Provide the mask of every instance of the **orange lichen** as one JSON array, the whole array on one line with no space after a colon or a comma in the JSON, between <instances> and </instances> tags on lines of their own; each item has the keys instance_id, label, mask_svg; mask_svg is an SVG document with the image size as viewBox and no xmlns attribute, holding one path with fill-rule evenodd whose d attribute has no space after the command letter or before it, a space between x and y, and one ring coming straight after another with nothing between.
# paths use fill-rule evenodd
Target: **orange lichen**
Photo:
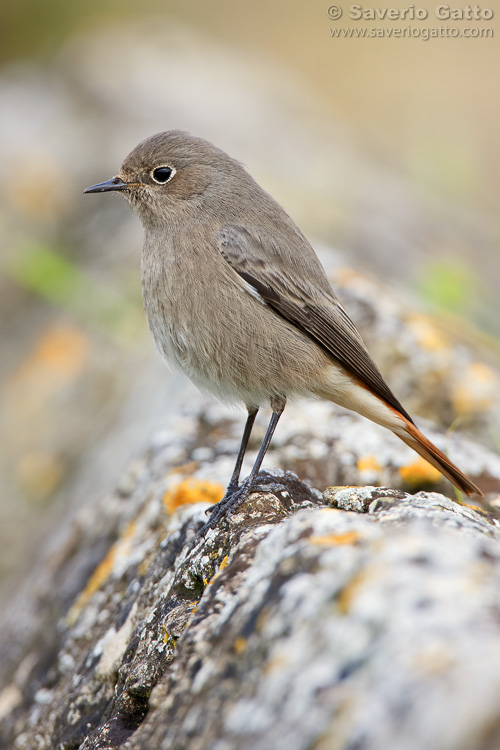
<instances>
[{"instance_id":1,"label":"orange lichen","mask_svg":"<svg viewBox=\"0 0 500 750\"><path fill-rule=\"evenodd\" d=\"M341 545L352 545L357 543L361 537L359 533L355 531L349 531L341 534L331 534L319 536L314 536L309 539L310 543L322 546Z\"/></svg>"},{"instance_id":2,"label":"orange lichen","mask_svg":"<svg viewBox=\"0 0 500 750\"><path fill-rule=\"evenodd\" d=\"M272 615L269 606L264 606L261 610L257 618L255 625L255 632L262 632L266 626L269 620Z\"/></svg>"},{"instance_id":3,"label":"orange lichen","mask_svg":"<svg viewBox=\"0 0 500 750\"><path fill-rule=\"evenodd\" d=\"M67 618L70 625L74 624L87 603L95 592L100 589L109 577L113 568L116 554L115 545L113 545L103 560L97 566L91 576L85 588L71 608Z\"/></svg>"},{"instance_id":4,"label":"orange lichen","mask_svg":"<svg viewBox=\"0 0 500 750\"><path fill-rule=\"evenodd\" d=\"M276 673L283 673L283 672L289 664L291 657L290 653L285 650L279 652L270 658L265 664L263 668L263 674L267 676Z\"/></svg>"},{"instance_id":5,"label":"orange lichen","mask_svg":"<svg viewBox=\"0 0 500 750\"><path fill-rule=\"evenodd\" d=\"M424 315L418 314L413 314L407 317L408 326L413 332L420 347L432 351L442 351L450 348L450 342L448 338L436 325L432 319Z\"/></svg>"},{"instance_id":6,"label":"orange lichen","mask_svg":"<svg viewBox=\"0 0 500 750\"><path fill-rule=\"evenodd\" d=\"M413 486L422 484L423 483L435 483L439 481L441 477L440 472L420 456L411 463L399 468L398 472L403 480L408 484Z\"/></svg>"},{"instance_id":7,"label":"orange lichen","mask_svg":"<svg viewBox=\"0 0 500 750\"><path fill-rule=\"evenodd\" d=\"M247 644L247 639L243 637L238 637L234 642L234 646L233 646L235 653L239 655L243 654L246 650Z\"/></svg>"},{"instance_id":8,"label":"orange lichen","mask_svg":"<svg viewBox=\"0 0 500 750\"><path fill-rule=\"evenodd\" d=\"M344 615L348 614L350 608L353 600L360 586L365 582L367 575L365 571L360 571L344 588L340 593L338 600L338 605L340 612Z\"/></svg>"},{"instance_id":9,"label":"orange lichen","mask_svg":"<svg viewBox=\"0 0 500 750\"><path fill-rule=\"evenodd\" d=\"M320 507L317 512L322 513L344 513L340 509L331 507Z\"/></svg>"},{"instance_id":10,"label":"orange lichen","mask_svg":"<svg viewBox=\"0 0 500 750\"><path fill-rule=\"evenodd\" d=\"M357 468L359 472L370 471L376 472L380 471L381 467L374 455L368 455L358 459L357 464Z\"/></svg>"},{"instance_id":11,"label":"orange lichen","mask_svg":"<svg viewBox=\"0 0 500 750\"><path fill-rule=\"evenodd\" d=\"M79 374L88 356L89 341L85 333L75 327L67 325L57 325L45 331L37 341L33 350L20 366L11 376L7 384L9 388L29 380L39 379L42 374L49 374L61 381L71 380Z\"/></svg>"},{"instance_id":12,"label":"orange lichen","mask_svg":"<svg viewBox=\"0 0 500 750\"><path fill-rule=\"evenodd\" d=\"M203 578L203 583L204 581L205 586L211 585L212 582L215 581L225 568L227 567L228 563L228 555L226 555L223 559L216 573L209 580L205 578Z\"/></svg>"},{"instance_id":13,"label":"orange lichen","mask_svg":"<svg viewBox=\"0 0 500 750\"><path fill-rule=\"evenodd\" d=\"M170 474L177 474L190 475L194 473L199 467L199 462L195 461L191 461L184 464L178 466L171 469Z\"/></svg>"},{"instance_id":14,"label":"orange lichen","mask_svg":"<svg viewBox=\"0 0 500 750\"><path fill-rule=\"evenodd\" d=\"M163 501L166 512L170 515L180 506L184 504L192 504L200 502L205 502L216 503L221 500L224 495L224 488L219 484L214 483L192 478L187 478L166 491L163 497Z\"/></svg>"},{"instance_id":15,"label":"orange lichen","mask_svg":"<svg viewBox=\"0 0 500 750\"><path fill-rule=\"evenodd\" d=\"M485 508L477 505L465 502L461 499L460 504L461 505L468 508L480 513L484 514L487 510Z\"/></svg>"},{"instance_id":16,"label":"orange lichen","mask_svg":"<svg viewBox=\"0 0 500 750\"><path fill-rule=\"evenodd\" d=\"M453 405L458 414L463 415L467 415L476 413L487 412L498 397L499 387L499 382L497 374L486 364L479 362L472 362L466 369L463 376L455 386L452 392L452 397Z\"/></svg>"},{"instance_id":17,"label":"orange lichen","mask_svg":"<svg viewBox=\"0 0 500 750\"><path fill-rule=\"evenodd\" d=\"M147 572L150 566L155 558L155 553L153 552L144 558L138 567L138 574L143 577Z\"/></svg>"},{"instance_id":18,"label":"orange lichen","mask_svg":"<svg viewBox=\"0 0 500 750\"><path fill-rule=\"evenodd\" d=\"M164 631L163 643L169 646L174 650L176 649L179 636L176 636L168 632L164 624L161 625Z\"/></svg>"},{"instance_id":19,"label":"orange lichen","mask_svg":"<svg viewBox=\"0 0 500 750\"><path fill-rule=\"evenodd\" d=\"M103 584L107 581L112 571L116 555L116 545L113 545L106 556L96 567L79 599L79 603L88 601L95 592L100 589Z\"/></svg>"},{"instance_id":20,"label":"orange lichen","mask_svg":"<svg viewBox=\"0 0 500 750\"><path fill-rule=\"evenodd\" d=\"M130 546L130 540L134 533L136 526L136 521L131 521L126 528L121 538L114 543L102 561L97 565L89 579L85 588L71 608L68 617L69 623L74 623L77 619L85 606L91 598L103 585L110 578L117 557L128 553Z\"/></svg>"}]
</instances>

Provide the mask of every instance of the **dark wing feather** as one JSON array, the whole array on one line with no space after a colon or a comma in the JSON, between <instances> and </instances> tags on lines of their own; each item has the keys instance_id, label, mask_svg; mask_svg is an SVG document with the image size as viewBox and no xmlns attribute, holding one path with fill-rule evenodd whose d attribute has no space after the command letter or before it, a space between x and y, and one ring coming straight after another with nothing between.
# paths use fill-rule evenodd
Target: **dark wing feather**
<instances>
[{"instance_id":1,"label":"dark wing feather","mask_svg":"<svg viewBox=\"0 0 500 750\"><path fill-rule=\"evenodd\" d=\"M253 287L264 301L275 311L313 338L348 371L355 376L374 393L412 422L411 418L391 391L366 349L354 325L328 285L326 287L322 279L319 287L308 279L303 281L300 267L289 272L278 248L272 246L272 241L266 248L261 240L242 227L230 226L220 230L217 237L219 251L233 269L245 282ZM306 253L314 253L304 239ZM316 266L313 272L319 272ZM319 264L314 254L314 261Z\"/></svg>"}]
</instances>

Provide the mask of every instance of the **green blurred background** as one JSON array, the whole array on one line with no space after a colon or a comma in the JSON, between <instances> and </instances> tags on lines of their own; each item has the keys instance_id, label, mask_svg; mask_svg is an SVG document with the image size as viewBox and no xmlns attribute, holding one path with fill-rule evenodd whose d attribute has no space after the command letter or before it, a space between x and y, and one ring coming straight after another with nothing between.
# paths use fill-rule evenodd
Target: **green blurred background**
<instances>
[{"instance_id":1,"label":"green blurred background","mask_svg":"<svg viewBox=\"0 0 500 750\"><path fill-rule=\"evenodd\" d=\"M0 333L3 341L0 368L0 415L1 419L0 592L11 590L15 572L29 565L39 540L50 531L59 516L112 487L124 466L161 424L161 414L168 409L177 381L168 379L150 343L142 311L138 269L142 231L124 203L115 196L81 196L86 185L110 178L136 142L158 130L179 127L214 141L243 162L315 242L328 266L350 266L375 278L401 300L438 317L443 327L477 350L485 365L475 373L487 399L496 404L500 325L500 257L498 215L500 176L499 113L500 25L496 16L488 21L440 21L435 18L436 3L415 3L429 12L425 21L349 21L349 4L341 2L343 19L329 20L327 2L284 2L256 0L249 6L223 0L205 3L182 0L88 0L84 3L5 0L0 9ZM334 38L330 29L410 28L419 36L396 38ZM443 27L479 35L422 39L422 29ZM377 2L379 8L395 7L395 3Z\"/></svg>"}]
</instances>

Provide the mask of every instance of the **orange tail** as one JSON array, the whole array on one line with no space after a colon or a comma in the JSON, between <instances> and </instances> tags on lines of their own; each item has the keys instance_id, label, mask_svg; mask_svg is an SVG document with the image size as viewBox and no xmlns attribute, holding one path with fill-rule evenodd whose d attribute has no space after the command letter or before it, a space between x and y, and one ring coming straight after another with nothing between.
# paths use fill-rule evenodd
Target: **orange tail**
<instances>
[{"instance_id":1,"label":"orange tail","mask_svg":"<svg viewBox=\"0 0 500 750\"><path fill-rule=\"evenodd\" d=\"M388 402L359 379L348 374L339 366L331 366L322 373L322 377L315 391L316 394L355 411L376 423L389 429L446 477L461 491L468 495L483 495L482 491L462 472L427 438L421 433L401 407L401 410Z\"/></svg>"},{"instance_id":2,"label":"orange tail","mask_svg":"<svg viewBox=\"0 0 500 750\"><path fill-rule=\"evenodd\" d=\"M445 454L420 432L416 426L403 417L399 417L405 424L406 431L398 430L396 434L408 445L426 460L436 468L460 490L469 496L476 494L483 497L482 491L462 472L447 458Z\"/></svg>"}]
</instances>

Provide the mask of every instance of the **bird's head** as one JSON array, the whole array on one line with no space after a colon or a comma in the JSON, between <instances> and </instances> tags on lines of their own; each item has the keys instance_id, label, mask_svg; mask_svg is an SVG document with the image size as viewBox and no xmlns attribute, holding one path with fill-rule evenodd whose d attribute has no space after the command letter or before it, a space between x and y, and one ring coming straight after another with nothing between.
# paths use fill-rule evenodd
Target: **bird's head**
<instances>
[{"instance_id":1,"label":"bird's head","mask_svg":"<svg viewBox=\"0 0 500 750\"><path fill-rule=\"evenodd\" d=\"M115 191L123 194L137 213L146 227L164 221L169 223L183 213L197 208L213 195L223 196L230 193L229 183L244 172L240 164L225 153L208 142L178 129L157 134L141 142L125 159L117 175L111 179L87 188L84 193L95 193Z\"/></svg>"}]
</instances>

